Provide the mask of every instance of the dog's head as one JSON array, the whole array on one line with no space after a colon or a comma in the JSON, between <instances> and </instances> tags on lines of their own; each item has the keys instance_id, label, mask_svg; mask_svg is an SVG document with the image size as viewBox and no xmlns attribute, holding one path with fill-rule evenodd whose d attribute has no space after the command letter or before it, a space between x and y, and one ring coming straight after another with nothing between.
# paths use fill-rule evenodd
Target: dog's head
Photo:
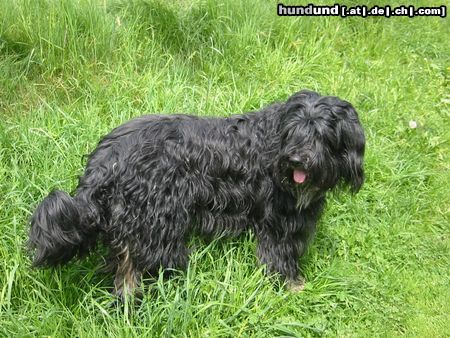
<instances>
[{"instance_id":1,"label":"dog's head","mask_svg":"<svg viewBox=\"0 0 450 338\"><path fill-rule=\"evenodd\" d=\"M357 113L351 104L336 97L328 96L321 96L315 92L304 90L292 95L285 104L279 126L279 134L281 147L278 160L280 180L283 186L298 192L300 206L306 207L311 201L342 182L350 187L353 192L357 192L362 185L364 180L363 159L365 147L365 137Z\"/></svg>"}]
</instances>

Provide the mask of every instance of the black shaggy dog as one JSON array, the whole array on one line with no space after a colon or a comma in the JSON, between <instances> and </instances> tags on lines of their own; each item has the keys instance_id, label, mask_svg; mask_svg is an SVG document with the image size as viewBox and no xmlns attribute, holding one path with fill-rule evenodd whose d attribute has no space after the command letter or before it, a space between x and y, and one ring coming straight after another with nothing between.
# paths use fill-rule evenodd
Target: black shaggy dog
<instances>
[{"instance_id":1,"label":"black shaggy dog","mask_svg":"<svg viewBox=\"0 0 450 338\"><path fill-rule=\"evenodd\" d=\"M67 262L75 256L82 256L95 246L98 238L109 248L115 274L115 291L120 297L136 289L142 272L157 273L160 268L184 269L188 261L187 239L195 232L214 237L221 234L236 235L251 228L258 241L257 255L269 273L278 273L290 283L299 285L298 261L314 231L324 206L326 192L343 182L356 193L364 182L363 161L365 137L356 112L350 103L331 96L321 96L313 91L304 90L293 95L284 103L275 103L257 112L223 118L203 118L185 115L145 115L121 125L101 140L94 152L89 156L86 169L73 196L61 191L54 191L41 202L32 216L29 243L35 251L34 266L52 266Z\"/></svg>"}]
</instances>

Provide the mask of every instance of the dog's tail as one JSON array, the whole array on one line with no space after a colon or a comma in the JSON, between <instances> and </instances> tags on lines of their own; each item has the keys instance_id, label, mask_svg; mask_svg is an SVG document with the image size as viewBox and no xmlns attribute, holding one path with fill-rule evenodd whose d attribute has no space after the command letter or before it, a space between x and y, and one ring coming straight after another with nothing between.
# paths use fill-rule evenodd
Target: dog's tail
<instances>
[{"instance_id":1,"label":"dog's tail","mask_svg":"<svg viewBox=\"0 0 450 338\"><path fill-rule=\"evenodd\" d=\"M90 206L76 197L72 197L65 192L56 190L50 193L38 206L31 218L31 229L29 235L29 247L35 251L34 256L33 265L37 267L42 266L54 266L65 263L75 256L81 256L85 254L95 245L96 237L85 215L89 214L90 210Z\"/></svg>"}]
</instances>

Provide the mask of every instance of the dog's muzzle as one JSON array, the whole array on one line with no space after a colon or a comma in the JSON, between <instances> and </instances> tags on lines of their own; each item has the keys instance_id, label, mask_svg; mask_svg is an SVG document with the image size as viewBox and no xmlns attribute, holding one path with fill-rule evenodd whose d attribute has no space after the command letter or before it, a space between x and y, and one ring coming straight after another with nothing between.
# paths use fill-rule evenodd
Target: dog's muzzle
<instances>
[{"instance_id":1,"label":"dog's muzzle","mask_svg":"<svg viewBox=\"0 0 450 338\"><path fill-rule=\"evenodd\" d=\"M298 184L302 184L306 181L307 177L307 175L306 171L302 169L302 162L299 156L295 155L289 158L289 161L293 167L292 176L293 181Z\"/></svg>"}]
</instances>

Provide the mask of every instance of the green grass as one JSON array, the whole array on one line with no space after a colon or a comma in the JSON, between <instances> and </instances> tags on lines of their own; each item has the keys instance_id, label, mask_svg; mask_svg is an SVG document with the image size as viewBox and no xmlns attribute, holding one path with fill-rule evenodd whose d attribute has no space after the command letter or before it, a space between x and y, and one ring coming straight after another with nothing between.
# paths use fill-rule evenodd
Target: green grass
<instances>
[{"instance_id":1,"label":"green grass","mask_svg":"<svg viewBox=\"0 0 450 338\"><path fill-rule=\"evenodd\" d=\"M167 1L2 0L0 8L0 336L80 336L228 336L266 336L445 337L450 332L449 223L449 108L450 26L448 18L310 18L276 17L276 2L261 1ZM220 116L259 108L305 87L347 99L356 106L367 134L366 184L357 196L331 195L315 239L300 265L307 280L306 291L293 295L263 275L255 256L255 241L251 234L238 239L226 239L207 244L196 238L188 272L179 272L170 281L147 282L143 305L136 310L109 308L112 276L101 272L102 259L96 255L54 270L33 270L24 247L28 229L27 221L35 205L54 187L72 191L83 168L82 155L92 151L100 137L119 124L139 114L183 112ZM410 119L419 122L415 130L408 127Z\"/></svg>"}]
</instances>

